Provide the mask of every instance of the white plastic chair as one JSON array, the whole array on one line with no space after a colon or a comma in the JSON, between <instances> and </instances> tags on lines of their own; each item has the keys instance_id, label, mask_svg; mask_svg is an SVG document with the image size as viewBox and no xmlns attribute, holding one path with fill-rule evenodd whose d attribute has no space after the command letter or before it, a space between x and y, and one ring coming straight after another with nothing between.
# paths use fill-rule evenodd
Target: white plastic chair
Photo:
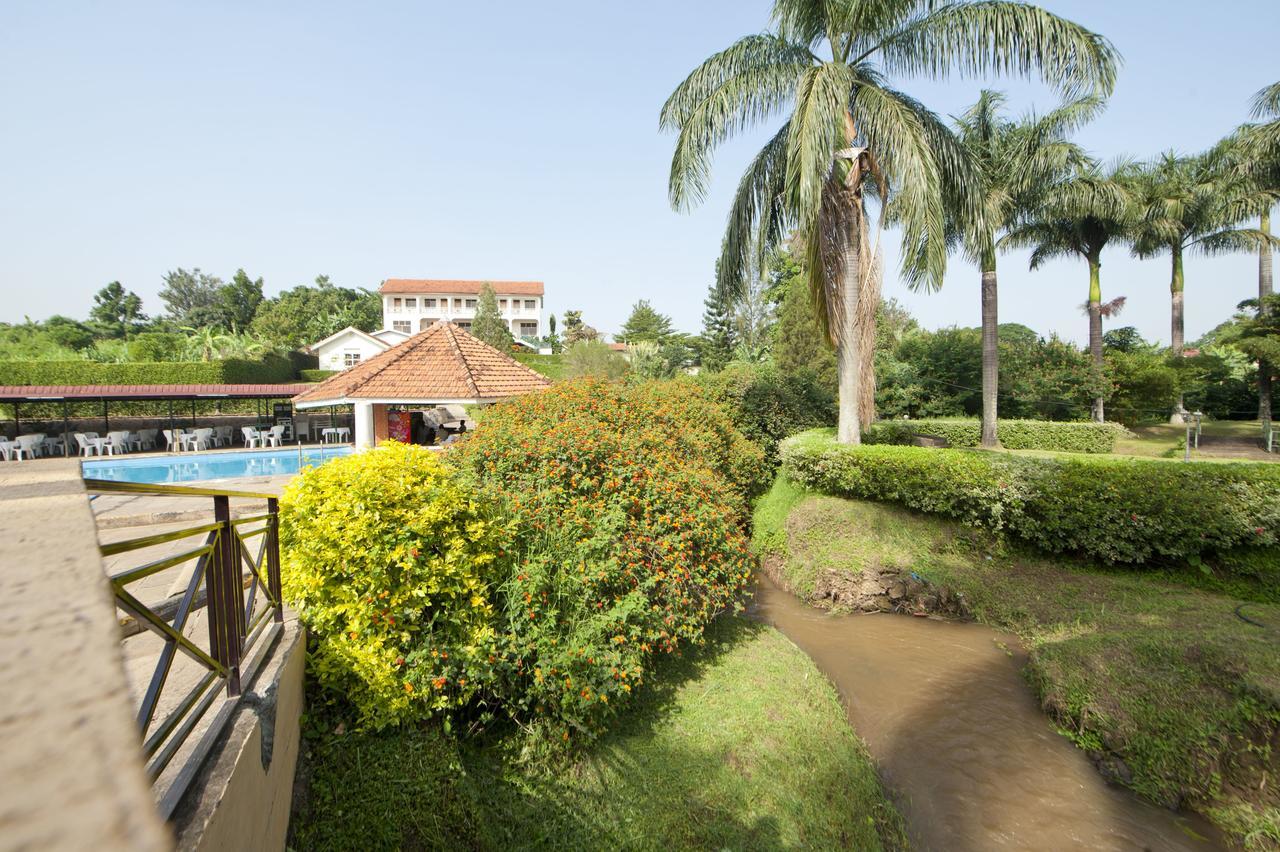
<instances>
[{"instance_id":1,"label":"white plastic chair","mask_svg":"<svg viewBox=\"0 0 1280 852\"><path fill-rule=\"evenodd\" d=\"M196 450L202 450L210 448L213 444L213 428L201 428L194 430L192 435L188 438L188 446Z\"/></svg>"},{"instance_id":2,"label":"white plastic chair","mask_svg":"<svg viewBox=\"0 0 1280 852\"><path fill-rule=\"evenodd\" d=\"M258 431L252 427L246 426L241 428L244 441L245 448L255 448L261 446L261 437Z\"/></svg>"},{"instance_id":3,"label":"white plastic chair","mask_svg":"<svg viewBox=\"0 0 1280 852\"><path fill-rule=\"evenodd\" d=\"M110 455L123 454L129 452L129 433L126 431L115 431L108 433L108 442L102 446L106 449Z\"/></svg>"},{"instance_id":4,"label":"white plastic chair","mask_svg":"<svg viewBox=\"0 0 1280 852\"><path fill-rule=\"evenodd\" d=\"M270 445L277 447L282 446L283 436L286 427L282 425L277 425L272 427L268 432L264 434L264 442L269 442Z\"/></svg>"},{"instance_id":5,"label":"white plastic chair","mask_svg":"<svg viewBox=\"0 0 1280 852\"><path fill-rule=\"evenodd\" d=\"M175 447L181 448L181 438L182 434L180 430L167 430L161 430L166 442L166 451L173 452Z\"/></svg>"},{"instance_id":6,"label":"white plastic chair","mask_svg":"<svg viewBox=\"0 0 1280 852\"><path fill-rule=\"evenodd\" d=\"M33 434L21 435L16 438L16 447L13 451L19 460L24 457L28 459L38 457L41 453L41 447L44 437L43 433L35 433Z\"/></svg>"},{"instance_id":7,"label":"white plastic chair","mask_svg":"<svg viewBox=\"0 0 1280 852\"><path fill-rule=\"evenodd\" d=\"M86 457L98 454L98 447L89 438L85 433L74 433L74 438L79 447L81 456Z\"/></svg>"},{"instance_id":8,"label":"white plastic chair","mask_svg":"<svg viewBox=\"0 0 1280 852\"><path fill-rule=\"evenodd\" d=\"M16 449L16 443L6 440L0 439L0 456L3 456L4 460L8 461L12 460L13 449Z\"/></svg>"},{"instance_id":9,"label":"white plastic chair","mask_svg":"<svg viewBox=\"0 0 1280 852\"><path fill-rule=\"evenodd\" d=\"M136 435L138 439L140 449L154 449L156 445L156 441L158 429L144 429L138 431Z\"/></svg>"}]
</instances>

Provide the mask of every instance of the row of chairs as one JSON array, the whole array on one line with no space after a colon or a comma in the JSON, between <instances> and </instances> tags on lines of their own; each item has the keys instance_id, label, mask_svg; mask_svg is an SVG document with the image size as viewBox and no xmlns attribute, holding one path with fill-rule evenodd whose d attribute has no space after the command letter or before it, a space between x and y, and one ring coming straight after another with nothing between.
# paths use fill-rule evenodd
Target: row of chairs
<instances>
[{"instance_id":1,"label":"row of chairs","mask_svg":"<svg viewBox=\"0 0 1280 852\"><path fill-rule=\"evenodd\" d=\"M0 439L0 457L7 461L66 454L68 443L74 445L82 457L116 455L137 451L155 450L159 436L163 435L167 451L196 451L233 445L234 426L200 428L192 430L145 429L134 432L123 430L108 432L104 437L95 432L76 432L61 436L42 433L22 434L12 441ZM266 430L247 426L241 428L244 445L248 448L283 446L286 426L278 425Z\"/></svg>"}]
</instances>

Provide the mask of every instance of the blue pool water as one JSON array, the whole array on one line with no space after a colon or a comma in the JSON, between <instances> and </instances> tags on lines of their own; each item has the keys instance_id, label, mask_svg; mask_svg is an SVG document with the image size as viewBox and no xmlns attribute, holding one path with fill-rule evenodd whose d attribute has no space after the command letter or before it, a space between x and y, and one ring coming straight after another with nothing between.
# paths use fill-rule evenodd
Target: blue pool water
<instances>
[{"instance_id":1,"label":"blue pool water","mask_svg":"<svg viewBox=\"0 0 1280 852\"><path fill-rule=\"evenodd\" d=\"M303 467L314 466L336 457L348 455L353 451L350 446L304 448L300 456L297 448L234 452L192 453L163 456L109 458L83 461L82 467L85 478L153 484L296 474Z\"/></svg>"}]
</instances>

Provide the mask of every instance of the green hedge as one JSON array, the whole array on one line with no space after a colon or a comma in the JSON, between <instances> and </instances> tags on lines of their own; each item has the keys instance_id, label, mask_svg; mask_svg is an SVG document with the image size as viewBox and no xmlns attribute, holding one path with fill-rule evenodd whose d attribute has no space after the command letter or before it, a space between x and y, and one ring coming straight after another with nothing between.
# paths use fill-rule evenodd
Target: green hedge
<instances>
[{"instance_id":1,"label":"green hedge","mask_svg":"<svg viewBox=\"0 0 1280 852\"><path fill-rule=\"evenodd\" d=\"M831 430L814 430L787 440L781 448L786 475L803 486L828 494L898 503L922 512L953 517L966 523L1005 531L1048 552L1083 554L1115 564L1189 560L1239 547L1266 546L1280 542L1280 466L1245 463L1182 463L1120 458L1033 458L975 452L896 446L848 446L835 444Z\"/></svg>"},{"instance_id":2,"label":"green hedge","mask_svg":"<svg viewBox=\"0 0 1280 852\"><path fill-rule=\"evenodd\" d=\"M107 385L281 383L294 382L298 369L291 357L269 356L257 361L234 359L204 362L154 362L102 363L82 360L66 361L0 361L0 385Z\"/></svg>"},{"instance_id":3,"label":"green hedge","mask_svg":"<svg viewBox=\"0 0 1280 852\"><path fill-rule=\"evenodd\" d=\"M1004 448L1105 454L1113 451L1116 440L1129 434L1127 429L1119 423L1065 422L1033 420L999 420L997 437ZM864 442L870 444L910 444L916 435L942 439L952 448L978 447L981 440L981 422L975 419L937 418L906 421L886 421L875 424L866 430Z\"/></svg>"},{"instance_id":4,"label":"green hedge","mask_svg":"<svg viewBox=\"0 0 1280 852\"><path fill-rule=\"evenodd\" d=\"M320 382L335 374L340 371L321 369L303 369L299 371L299 378L305 382Z\"/></svg>"}]
</instances>

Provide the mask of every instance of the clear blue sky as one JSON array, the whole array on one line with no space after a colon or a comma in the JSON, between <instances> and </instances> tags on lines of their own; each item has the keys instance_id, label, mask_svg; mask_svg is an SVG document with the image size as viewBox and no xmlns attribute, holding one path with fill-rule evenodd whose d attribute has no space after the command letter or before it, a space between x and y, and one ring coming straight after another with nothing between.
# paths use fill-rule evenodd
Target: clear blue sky
<instances>
[{"instance_id":1,"label":"clear blue sky","mask_svg":"<svg viewBox=\"0 0 1280 852\"><path fill-rule=\"evenodd\" d=\"M601 330L616 331L636 298L648 298L685 330L697 331L732 187L761 134L728 147L716 162L712 197L693 214L675 214L667 206L666 183L672 140L657 131L657 111L673 87L706 55L767 24L769 4L763 0L659 0L647 3L62 2L7 0L0 19L0 320L86 315L93 291L115 278L140 294L151 313L166 269L197 266L227 279L241 265L274 293L325 273L342 285L374 287L386 277L535 278L546 281L550 311L578 308ZM1199 150L1245 119L1251 94L1280 75L1275 56L1280 8L1273 0L1232 0L1216 8L1179 0L1146 3L1050 0L1045 5L1110 37L1126 58L1111 107L1080 139L1101 156ZM1002 259L1001 318L1083 341L1086 271L1065 260L1033 275L1014 253ZM1121 249L1104 258L1104 298L1129 297L1121 322L1168 341L1167 261L1132 261ZM1228 316L1236 303L1256 292L1256 259L1240 257L1188 262L1188 334L1193 338ZM909 294L896 278L896 253L890 253L885 292L904 300L926 326L978 324L978 274L957 258L940 294ZM900 81L939 113L954 114L971 101L984 80ZM1019 108L1053 103L1041 87L998 81Z\"/></svg>"}]
</instances>

